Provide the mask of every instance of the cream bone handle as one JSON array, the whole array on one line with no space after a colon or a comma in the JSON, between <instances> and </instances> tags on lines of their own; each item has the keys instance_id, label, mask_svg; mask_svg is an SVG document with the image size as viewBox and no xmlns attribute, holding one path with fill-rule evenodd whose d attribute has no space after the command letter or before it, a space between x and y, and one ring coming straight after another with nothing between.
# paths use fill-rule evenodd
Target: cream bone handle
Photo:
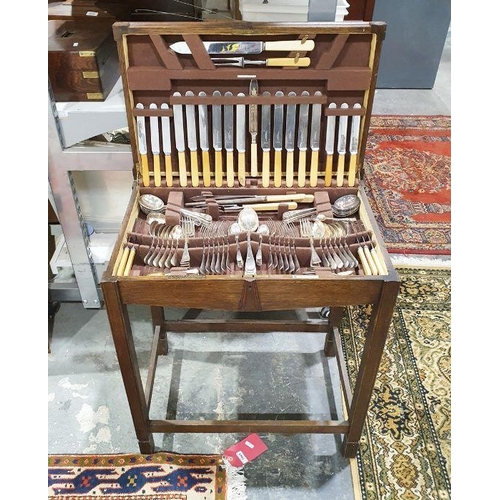
<instances>
[{"instance_id":1,"label":"cream bone handle","mask_svg":"<svg viewBox=\"0 0 500 500\"><path fill-rule=\"evenodd\" d=\"M295 201L301 203L314 203L314 195L310 195L298 193L297 194L281 195L266 195L266 201L269 202L292 201Z\"/></svg>"},{"instance_id":2,"label":"cream bone handle","mask_svg":"<svg viewBox=\"0 0 500 500\"><path fill-rule=\"evenodd\" d=\"M310 58L306 57L300 58L270 58L266 60L266 66L281 67L306 67L310 66Z\"/></svg>"},{"instance_id":3,"label":"cream bone handle","mask_svg":"<svg viewBox=\"0 0 500 500\"><path fill-rule=\"evenodd\" d=\"M275 202L273 203L264 203L250 204L246 204L243 206L253 208L256 212L261 211L276 211L280 205L285 204L287 205L286 210L295 210L298 206L297 202Z\"/></svg>"},{"instance_id":4,"label":"cream bone handle","mask_svg":"<svg viewBox=\"0 0 500 500\"><path fill-rule=\"evenodd\" d=\"M306 51L310 51L314 49L315 44L314 40L304 40L306 41L298 40L290 40L288 41L272 41L264 43L264 50L269 51L296 51L301 52Z\"/></svg>"}]
</instances>

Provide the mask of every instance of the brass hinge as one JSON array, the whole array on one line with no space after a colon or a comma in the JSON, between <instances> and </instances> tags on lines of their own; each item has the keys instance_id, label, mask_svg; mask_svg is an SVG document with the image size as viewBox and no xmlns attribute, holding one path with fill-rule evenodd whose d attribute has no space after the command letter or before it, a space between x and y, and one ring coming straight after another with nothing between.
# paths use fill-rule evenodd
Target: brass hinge
<instances>
[{"instance_id":1,"label":"brass hinge","mask_svg":"<svg viewBox=\"0 0 500 500\"><path fill-rule=\"evenodd\" d=\"M95 55L95 51L78 51L79 57L94 57Z\"/></svg>"},{"instance_id":2,"label":"brass hinge","mask_svg":"<svg viewBox=\"0 0 500 500\"><path fill-rule=\"evenodd\" d=\"M86 79L99 78L99 72L97 71L83 71L82 74L83 78Z\"/></svg>"},{"instance_id":3,"label":"brass hinge","mask_svg":"<svg viewBox=\"0 0 500 500\"><path fill-rule=\"evenodd\" d=\"M87 99L92 100L102 100L103 98L103 94L99 92L95 92L97 93L87 93Z\"/></svg>"}]
</instances>

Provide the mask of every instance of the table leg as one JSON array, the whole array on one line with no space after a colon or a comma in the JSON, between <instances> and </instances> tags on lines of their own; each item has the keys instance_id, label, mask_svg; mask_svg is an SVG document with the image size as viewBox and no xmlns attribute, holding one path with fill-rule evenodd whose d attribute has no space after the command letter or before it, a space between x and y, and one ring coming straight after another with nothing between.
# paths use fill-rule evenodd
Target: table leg
<instances>
[{"instance_id":1,"label":"table leg","mask_svg":"<svg viewBox=\"0 0 500 500\"><path fill-rule=\"evenodd\" d=\"M334 328L338 328L345 308L339 307L330 307L330 313L328 317L328 330L326 336L325 342L324 349L325 356L330 357L334 357L337 355L335 347L334 336Z\"/></svg>"},{"instance_id":2,"label":"table leg","mask_svg":"<svg viewBox=\"0 0 500 500\"><path fill-rule=\"evenodd\" d=\"M139 370L138 361L133 339L127 308L121 301L119 289L117 282L102 282L101 287L105 302L112 335L123 380L141 454L154 454L154 440L149 428L149 418L144 391Z\"/></svg>"},{"instance_id":3,"label":"table leg","mask_svg":"<svg viewBox=\"0 0 500 500\"><path fill-rule=\"evenodd\" d=\"M385 282L380 295L379 301L373 306L359 370L349 412L349 430L344 439L343 446L343 455L348 458L354 458L357 452L372 393L392 318L399 288L399 282Z\"/></svg>"},{"instance_id":4,"label":"table leg","mask_svg":"<svg viewBox=\"0 0 500 500\"><path fill-rule=\"evenodd\" d=\"M168 354L168 345L167 332L165 326L165 320L164 311L163 307L159 306L151 306L151 311L153 327L153 331L155 331L156 326L160 326L160 345L159 354L164 355Z\"/></svg>"}]
</instances>

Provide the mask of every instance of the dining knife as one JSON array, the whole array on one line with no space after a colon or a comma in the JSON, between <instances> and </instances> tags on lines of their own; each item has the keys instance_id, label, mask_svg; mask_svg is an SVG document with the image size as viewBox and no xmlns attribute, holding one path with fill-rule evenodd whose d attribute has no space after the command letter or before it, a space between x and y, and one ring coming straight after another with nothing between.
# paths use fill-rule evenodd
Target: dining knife
<instances>
[{"instance_id":1,"label":"dining knife","mask_svg":"<svg viewBox=\"0 0 500 500\"><path fill-rule=\"evenodd\" d=\"M286 41L273 41L269 42L247 41L216 41L202 42L208 54L229 54L233 55L252 54L259 54L265 51L296 51L301 52L313 50L315 45L314 40L288 40ZM170 49L180 54L192 54L188 44L185 42L176 42L170 45Z\"/></svg>"},{"instance_id":2,"label":"dining knife","mask_svg":"<svg viewBox=\"0 0 500 500\"><path fill-rule=\"evenodd\" d=\"M186 104L187 137L188 147L190 151L191 184L194 188L199 186L198 150L196 127L195 108L194 104ZM191 91L186 92L186 97L194 97L194 93Z\"/></svg>"},{"instance_id":3,"label":"dining knife","mask_svg":"<svg viewBox=\"0 0 500 500\"><path fill-rule=\"evenodd\" d=\"M270 157L271 135L271 105L269 104L262 105L261 126L261 138L262 160L262 186L266 188L269 187L270 179ZM261 94L265 97L270 97L270 92L266 91Z\"/></svg>"},{"instance_id":4,"label":"dining knife","mask_svg":"<svg viewBox=\"0 0 500 500\"><path fill-rule=\"evenodd\" d=\"M245 104L236 104L236 145L238 152L238 179L240 186L245 186L245 179L246 175L245 170L245 158L246 126L246 115ZM245 97L245 93L238 93L238 97Z\"/></svg>"},{"instance_id":5,"label":"dining knife","mask_svg":"<svg viewBox=\"0 0 500 500\"><path fill-rule=\"evenodd\" d=\"M287 104L286 112L285 139L285 149L287 150L286 165L286 187L293 187L294 161L295 135L296 111L296 104ZM296 97L296 93L292 91L287 95L290 97Z\"/></svg>"},{"instance_id":6,"label":"dining knife","mask_svg":"<svg viewBox=\"0 0 500 500\"><path fill-rule=\"evenodd\" d=\"M335 135L336 117L333 115L328 115L327 120L326 128L325 145L326 159L325 164L325 172L324 177L325 183L325 187L330 187L332 182L333 168L334 143ZM328 107L330 109L334 109L337 107L335 103L330 103Z\"/></svg>"},{"instance_id":7,"label":"dining knife","mask_svg":"<svg viewBox=\"0 0 500 500\"><path fill-rule=\"evenodd\" d=\"M318 162L320 138L321 116L322 105L319 103L312 105L311 127L310 136L311 161L310 172L310 187L317 187L318 169ZM315 96L320 96L322 95L321 91L315 92Z\"/></svg>"},{"instance_id":8,"label":"dining knife","mask_svg":"<svg viewBox=\"0 0 500 500\"><path fill-rule=\"evenodd\" d=\"M349 149L350 155L348 175L348 186L351 187L355 185L356 167L359 142L361 115L355 115L352 117L351 126L350 145ZM353 105L353 109L361 109L361 104L357 103Z\"/></svg>"},{"instance_id":9,"label":"dining knife","mask_svg":"<svg viewBox=\"0 0 500 500\"><path fill-rule=\"evenodd\" d=\"M211 58L215 66L233 66L242 67L254 65L257 66L280 67L306 67L310 66L310 58L306 57L298 58L286 57L288 58L270 58L263 60L258 60L246 59L243 57L223 57L219 58Z\"/></svg>"},{"instance_id":10,"label":"dining knife","mask_svg":"<svg viewBox=\"0 0 500 500\"><path fill-rule=\"evenodd\" d=\"M171 158L171 141L170 120L170 116L161 116L162 140L162 146L164 157L165 163L165 167L166 185L170 188L173 184L173 178ZM168 103L162 103L160 107L162 109L168 110L169 108Z\"/></svg>"},{"instance_id":11,"label":"dining knife","mask_svg":"<svg viewBox=\"0 0 500 500\"><path fill-rule=\"evenodd\" d=\"M161 184L160 159L159 126L157 116L150 116L150 124L151 144L151 148L153 156L154 185L158 188ZM151 109L156 110L158 106L154 103L151 103L149 107Z\"/></svg>"},{"instance_id":12,"label":"dining knife","mask_svg":"<svg viewBox=\"0 0 500 500\"><path fill-rule=\"evenodd\" d=\"M249 132L251 136L250 164L251 168L251 176L256 178L258 174L257 165L257 144L258 122L258 111L257 104L249 104ZM256 79L252 79L250 83L249 90L249 95L256 97L258 94L258 83Z\"/></svg>"},{"instance_id":13,"label":"dining knife","mask_svg":"<svg viewBox=\"0 0 500 500\"><path fill-rule=\"evenodd\" d=\"M234 187L234 168L233 153L234 149L233 130L233 105L226 104L223 106L224 118L224 145L226 152L226 174L228 187ZM224 95L229 98L233 96L232 92L227 91Z\"/></svg>"},{"instance_id":14,"label":"dining knife","mask_svg":"<svg viewBox=\"0 0 500 500\"><path fill-rule=\"evenodd\" d=\"M275 104L274 109L273 137L274 159L274 187L281 187L282 169L282 160L283 138L283 104ZM276 97L284 97L284 93L281 91L276 92Z\"/></svg>"},{"instance_id":15,"label":"dining knife","mask_svg":"<svg viewBox=\"0 0 500 500\"><path fill-rule=\"evenodd\" d=\"M345 158L347 143L347 131L348 117L345 115L339 117L339 130L337 144L338 159L337 170L337 177L336 179L338 188L342 186L344 181L344 172ZM344 103L341 106L342 109L348 109L348 104Z\"/></svg>"},{"instance_id":16,"label":"dining knife","mask_svg":"<svg viewBox=\"0 0 500 500\"><path fill-rule=\"evenodd\" d=\"M187 174L185 152L184 127L183 106L178 104L173 104L174 128L175 143L178 154L179 175L180 187L187 187ZM176 98L181 96L180 92L175 92L172 95Z\"/></svg>"},{"instance_id":17,"label":"dining knife","mask_svg":"<svg viewBox=\"0 0 500 500\"><path fill-rule=\"evenodd\" d=\"M203 181L204 187L209 187L211 183L211 174L209 150L208 125L208 113L206 104L200 104L198 107L200 148L202 151L202 159ZM201 97L206 98L207 95L203 90L197 94Z\"/></svg>"},{"instance_id":18,"label":"dining knife","mask_svg":"<svg viewBox=\"0 0 500 500\"><path fill-rule=\"evenodd\" d=\"M141 172L142 172L143 184L146 187L150 185L149 170L148 160L147 155L147 145L145 125L145 116L137 116L136 123L137 121L137 126L138 148L140 156ZM141 102L136 105L137 110L138 109L144 110L144 106Z\"/></svg>"},{"instance_id":19,"label":"dining knife","mask_svg":"<svg viewBox=\"0 0 500 500\"><path fill-rule=\"evenodd\" d=\"M212 104L212 132L213 146L215 153L215 187L222 187L223 172L222 169L222 108L220 104ZM222 95L220 91L217 90L213 92L213 96L217 98L221 97Z\"/></svg>"},{"instance_id":20,"label":"dining knife","mask_svg":"<svg viewBox=\"0 0 500 500\"><path fill-rule=\"evenodd\" d=\"M309 103L302 103L299 107L298 139L297 143L299 151L298 178L298 187L305 187L306 173L306 163L307 141L309 114ZM301 95L304 97L309 97L309 92L303 91Z\"/></svg>"}]
</instances>

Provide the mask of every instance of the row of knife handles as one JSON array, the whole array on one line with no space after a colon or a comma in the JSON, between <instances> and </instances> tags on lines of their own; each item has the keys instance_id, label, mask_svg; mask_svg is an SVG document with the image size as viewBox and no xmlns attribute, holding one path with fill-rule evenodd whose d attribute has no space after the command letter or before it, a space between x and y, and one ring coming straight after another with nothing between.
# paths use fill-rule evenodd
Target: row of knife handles
<instances>
[{"instance_id":1,"label":"row of knife handles","mask_svg":"<svg viewBox=\"0 0 500 500\"><path fill-rule=\"evenodd\" d=\"M212 108L216 104L161 104L159 110L156 104L149 105L149 112L141 112L145 107L138 102L135 114L137 122L138 142L143 141L147 146L140 148L140 168L143 186L173 186L176 175L179 187L225 187L244 186L248 175L253 178L260 177L262 187L318 187L318 178L322 178L325 186L354 186L356 182L361 116L364 112L360 104L356 103L351 107L346 103L342 103L337 114L337 103L323 104L303 102L299 104L282 104L282 149L274 148L275 118L276 104L269 104L269 149L263 150L260 133L262 129L262 104L257 105L258 134L255 141L251 141L249 129L250 104L225 104L219 99L222 119L221 141L222 147L215 149L213 141ZM306 139L307 147L299 149L297 143L301 106L308 106ZM319 147L311 148L311 123L314 106L320 106L318 141ZM199 140L201 131L200 116L200 106L206 107L208 148L201 149ZM293 105L296 117L292 133L294 148L286 148L287 136L287 114ZM225 133L226 122L225 113L227 107L231 107L233 148L227 149ZM246 141L244 150L236 148L236 127L245 126ZM154 152L151 146L151 125L154 120L157 124L158 140ZM196 138L196 145L189 147L187 136L188 126ZM184 145L180 149L176 134L182 134ZM174 130L177 119L183 130ZM327 134L326 129L331 127L332 132ZM296 100L295 93L288 94ZM230 92L224 96L234 97ZM186 97L195 96L187 92ZM243 118L238 122L240 112ZM181 93L174 93L175 98ZM322 94L316 91L315 96ZM353 133L356 138L352 142Z\"/></svg>"}]
</instances>

